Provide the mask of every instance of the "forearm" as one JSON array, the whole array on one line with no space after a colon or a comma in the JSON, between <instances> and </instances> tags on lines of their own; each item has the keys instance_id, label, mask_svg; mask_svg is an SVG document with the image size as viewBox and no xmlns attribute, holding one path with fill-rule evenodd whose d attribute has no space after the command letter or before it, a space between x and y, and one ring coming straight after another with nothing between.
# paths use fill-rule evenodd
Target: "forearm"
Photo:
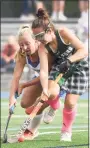
<instances>
[{"instance_id":1,"label":"forearm","mask_svg":"<svg viewBox=\"0 0 90 148\"><path fill-rule=\"evenodd\" d=\"M10 95L9 100L11 102L15 95L15 93L18 87L19 83L19 79L15 78L13 78L11 85L10 91Z\"/></svg>"},{"instance_id":2,"label":"forearm","mask_svg":"<svg viewBox=\"0 0 90 148\"><path fill-rule=\"evenodd\" d=\"M40 75L40 80L42 87L44 93L47 94L48 94L48 71L47 74L44 74L44 72L41 72Z\"/></svg>"},{"instance_id":3,"label":"forearm","mask_svg":"<svg viewBox=\"0 0 90 148\"><path fill-rule=\"evenodd\" d=\"M35 78L29 82L23 83L23 88L31 86L37 84L39 81L40 83L40 77L36 77L38 78Z\"/></svg>"},{"instance_id":4,"label":"forearm","mask_svg":"<svg viewBox=\"0 0 90 148\"><path fill-rule=\"evenodd\" d=\"M48 70L49 72L48 63L48 53L45 49L45 48L41 43L41 46L39 46L38 55L39 53L40 63L40 81L42 88L43 92L47 97L48 95Z\"/></svg>"},{"instance_id":5,"label":"forearm","mask_svg":"<svg viewBox=\"0 0 90 148\"><path fill-rule=\"evenodd\" d=\"M76 53L72 55L68 58L72 63L75 62L79 61L88 56L88 51L85 49L81 50L83 49L79 49L79 51L78 49Z\"/></svg>"}]
</instances>

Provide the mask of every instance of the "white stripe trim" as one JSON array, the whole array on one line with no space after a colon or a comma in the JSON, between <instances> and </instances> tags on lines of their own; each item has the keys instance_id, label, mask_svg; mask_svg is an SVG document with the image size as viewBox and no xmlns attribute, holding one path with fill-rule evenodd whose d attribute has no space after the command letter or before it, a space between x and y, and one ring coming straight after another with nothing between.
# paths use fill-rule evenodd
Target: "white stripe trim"
<instances>
[{"instance_id":1,"label":"white stripe trim","mask_svg":"<svg viewBox=\"0 0 90 148\"><path fill-rule=\"evenodd\" d=\"M70 45L70 42L69 44L65 43L62 37L61 36L59 31L58 31L60 38L63 43L63 44L68 45Z\"/></svg>"}]
</instances>

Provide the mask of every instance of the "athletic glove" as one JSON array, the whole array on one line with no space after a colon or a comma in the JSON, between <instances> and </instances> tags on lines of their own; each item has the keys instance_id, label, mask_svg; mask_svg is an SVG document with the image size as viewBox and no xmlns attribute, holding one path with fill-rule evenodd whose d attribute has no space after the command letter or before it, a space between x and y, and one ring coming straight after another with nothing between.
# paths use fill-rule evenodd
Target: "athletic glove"
<instances>
[{"instance_id":1,"label":"athletic glove","mask_svg":"<svg viewBox=\"0 0 90 148\"><path fill-rule=\"evenodd\" d=\"M62 73L65 73L69 68L71 64L71 61L68 59L65 60L65 61L61 63L59 67L59 71Z\"/></svg>"}]
</instances>

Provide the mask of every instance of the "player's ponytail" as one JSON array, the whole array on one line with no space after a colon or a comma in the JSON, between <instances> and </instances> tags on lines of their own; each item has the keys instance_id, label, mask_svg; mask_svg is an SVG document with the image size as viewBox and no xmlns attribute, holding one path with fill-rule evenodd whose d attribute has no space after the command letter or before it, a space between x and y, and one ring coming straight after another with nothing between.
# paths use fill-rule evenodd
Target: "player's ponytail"
<instances>
[{"instance_id":1,"label":"player's ponytail","mask_svg":"<svg viewBox=\"0 0 90 148\"><path fill-rule=\"evenodd\" d=\"M54 26L50 20L49 16L46 10L45 10L41 8L39 9L38 10L36 14L36 18L33 22L32 25L32 29L42 27L45 31L50 28L53 28L51 29L55 30Z\"/></svg>"},{"instance_id":2,"label":"player's ponytail","mask_svg":"<svg viewBox=\"0 0 90 148\"><path fill-rule=\"evenodd\" d=\"M49 20L49 16L46 10L45 10L41 8L40 9L39 8L36 14L36 16L40 19L44 19L42 20L46 19Z\"/></svg>"},{"instance_id":3,"label":"player's ponytail","mask_svg":"<svg viewBox=\"0 0 90 148\"><path fill-rule=\"evenodd\" d=\"M31 34L32 34L31 29L29 24L25 24L27 25L22 25L19 29L17 36L18 40L19 40L22 35L23 37L23 33L26 31L27 31Z\"/></svg>"}]
</instances>

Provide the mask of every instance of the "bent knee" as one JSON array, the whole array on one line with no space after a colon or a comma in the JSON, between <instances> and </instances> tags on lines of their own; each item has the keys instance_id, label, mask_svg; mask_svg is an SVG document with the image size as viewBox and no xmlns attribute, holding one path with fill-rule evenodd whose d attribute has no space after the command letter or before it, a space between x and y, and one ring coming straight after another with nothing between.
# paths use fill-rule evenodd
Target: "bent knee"
<instances>
[{"instance_id":1,"label":"bent knee","mask_svg":"<svg viewBox=\"0 0 90 148\"><path fill-rule=\"evenodd\" d=\"M29 101L29 102L25 100L22 99L21 102L21 107L23 108L27 108L33 105L33 103Z\"/></svg>"},{"instance_id":2,"label":"bent knee","mask_svg":"<svg viewBox=\"0 0 90 148\"><path fill-rule=\"evenodd\" d=\"M76 107L76 103L74 103L69 101L67 102L63 105L67 108L72 109Z\"/></svg>"},{"instance_id":3,"label":"bent knee","mask_svg":"<svg viewBox=\"0 0 90 148\"><path fill-rule=\"evenodd\" d=\"M79 95L67 94L67 95L65 99L65 107L72 109L76 107L78 99L79 99Z\"/></svg>"},{"instance_id":4,"label":"bent knee","mask_svg":"<svg viewBox=\"0 0 90 148\"><path fill-rule=\"evenodd\" d=\"M21 100L21 104L20 104L22 108L27 108L27 103L25 101Z\"/></svg>"}]
</instances>

